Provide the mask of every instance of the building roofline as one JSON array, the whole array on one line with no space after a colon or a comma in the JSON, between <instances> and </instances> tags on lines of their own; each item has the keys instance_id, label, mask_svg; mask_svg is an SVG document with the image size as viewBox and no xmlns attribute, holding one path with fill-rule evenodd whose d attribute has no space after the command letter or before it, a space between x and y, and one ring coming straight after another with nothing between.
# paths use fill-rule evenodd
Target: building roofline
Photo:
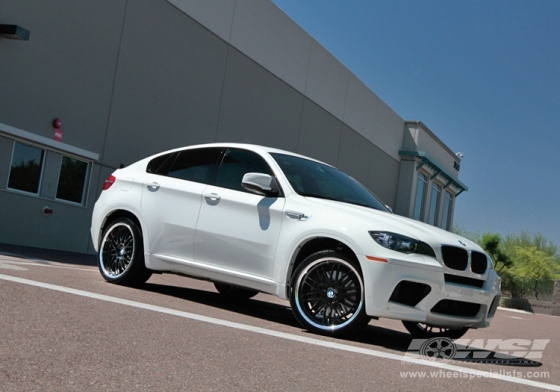
<instances>
[{"instance_id":1,"label":"building roofline","mask_svg":"<svg viewBox=\"0 0 560 392\"><path fill-rule=\"evenodd\" d=\"M451 150L451 148L446 145L438 136L425 125L422 121L414 120L406 120L404 125L412 124L422 128L428 135L436 141L437 141L439 145L452 155L456 156L455 152ZM458 157L456 158L460 161L462 160Z\"/></svg>"},{"instance_id":2,"label":"building roofline","mask_svg":"<svg viewBox=\"0 0 560 392\"><path fill-rule=\"evenodd\" d=\"M424 151L408 151L400 150L398 155L405 157L418 157L421 161L420 165L417 168L417 170L422 166L427 164L433 167L436 171L436 175L440 174L448 180L448 184L444 188L452 184L460 190L456 195L457 196L464 191L468 191L468 187L463 183L455 176L447 170L432 157Z\"/></svg>"}]
</instances>

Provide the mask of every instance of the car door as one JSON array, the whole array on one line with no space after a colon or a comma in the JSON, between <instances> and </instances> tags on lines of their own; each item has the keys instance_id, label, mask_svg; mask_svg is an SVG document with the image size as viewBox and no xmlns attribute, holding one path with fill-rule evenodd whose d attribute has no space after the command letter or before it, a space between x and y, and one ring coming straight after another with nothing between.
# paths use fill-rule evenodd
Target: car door
<instances>
[{"instance_id":1,"label":"car door","mask_svg":"<svg viewBox=\"0 0 560 392\"><path fill-rule=\"evenodd\" d=\"M203 193L209 181L213 169L221 154L222 148L202 148L198 149L189 149L156 158L148 164L148 171L152 173L143 184L141 207L144 221L144 229L147 233L147 242L145 251L157 255L163 255L188 260L194 260L194 252L195 230Z\"/></svg>"},{"instance_id":2,"label":"car door","mask_svg":"<svg viewBox=\"0 0 560 392\"><path fill-rule=\"evenodd\" d=\"M231 148L224 154L216 176L215 185L210 185L204 190L196 232L195 256L197 261L215 266L268 278L272 277L274 255L281 227L285 199L281 197L264 197L245 190L241 185L244 174L251 172L274 174L263 158L255 152L243 149Z\"/></svg>"}]
</instances>

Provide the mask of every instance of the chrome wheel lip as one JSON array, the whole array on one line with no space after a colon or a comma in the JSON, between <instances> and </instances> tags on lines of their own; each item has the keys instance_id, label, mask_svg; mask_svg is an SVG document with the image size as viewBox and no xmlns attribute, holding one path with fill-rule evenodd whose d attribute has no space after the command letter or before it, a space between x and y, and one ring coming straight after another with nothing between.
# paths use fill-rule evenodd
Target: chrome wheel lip
<instances>
[{"instance_id":1,"label":"chrome wheel lip","mask_svg":"<svg viewBox=\"0 0 560 392\"><path fill-rule=\"evenodd\" d=\"M126 223L120 222L112 226L104 235L101 242L99 255L100 267L104 275L111 279L117 279L125 274L133 260L136 248L136 239L132 227Z\"/></svg>"},{"instance_id":2,"label":"chrome wheel lip","mask_svg":"<svg viewBox=\"0 0 560 392\"><path fill-rule=\"evenodd\" d=\"M417 324L419 328L428 333L438 333L443 332L449 330L448 328L442 327L438 327L432 326L428 324L418 322ZM435 329L439 330L439 332L431 332Z\"/></svg>"},{"instance_id":3,"label":"chrome wheel lip","mask_svg":"<svg viewBox=\"0 0 560 392\"><path fill-rule=\"evenodd\" d=\"M443 327L431 326L431 325L419 322L418 324L417 322L418 328L419 328L425 333L429 334L435 337L437 337L443 333L445 333L452 329L450 328Z\"/></svg>"},{"instance_id":4,"label":"chrome wheel lip","mask_svg":"<svg viewBox=\"0 0 560 392\"><path fill-rule=\"evenodd\" d=\"M298 313L311 325L317 329L325 331L334 331L342 329L353 322L358 316L364 306L364 291L362 279L359 273L354 266L345 260L334 257L325 257L314 261L307 266L298 276L294 288L294 294L296 305L298 309ZM309 277L310 272L312 272L322 264L332 264L337 263L342 265L349 270L355 275L355 280L359 283L360 297L356 308L352 311L352 316L342 323L338 324L330 324L328 325L320 323L316 320L308 315L308 310L302 305L301 292L302 281ZM329 299L336 301L338 294L336 289L328 285L323 295Z\"/></svg>"}]
</instances>

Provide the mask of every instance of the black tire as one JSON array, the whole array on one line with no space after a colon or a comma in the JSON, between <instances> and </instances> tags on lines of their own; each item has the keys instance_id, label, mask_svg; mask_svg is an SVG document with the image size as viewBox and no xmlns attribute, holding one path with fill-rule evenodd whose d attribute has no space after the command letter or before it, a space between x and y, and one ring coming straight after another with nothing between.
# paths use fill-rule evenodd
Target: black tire
<instances>
[{"instance_id":1,"label":"black tire","mask_svg":"<svg viewBox=\"0 0 560 392\"><path fill-rule=\"evenodd\" d=\"M401 321L405 327L411 334L415 338L421 339L442 338L448 338L453 340L461 338L469 329L468 327L458 328L460 329L454 329L442 327L438 327L432 326L422 323L407 321Z\"/></svg>"},{"instance_id":2,"label":"black tire","mask_svg":"<svg viewBox=\"0 0 560 392\"><path fill-rule=\"evenodd\" d=\"M364 289L363 280L359 269L353 260L344 255L332 250L323 250L308 256L295 271L292 277L290 299L291 308L296 318L302 326L312 332L332 336L342 336L362 328L370 321L365 312Z\"/></svg>"},{"instance_id":3,"label":"black tire","mask_svg":"<svg viewBox=\"0 0 560 392\"><path fill-rule=\"evenodd\" d=\"M247 300L257 295L258 291L225 284L215 282L214 285L219 293L225 296L229 299L236 300Z\"/></svg>"},{"instance_id":4,"label":"black tire","mask_svg":"<svg viewBox=\"0 0 560 392\"><path fill-rule=\"evenodd\" d=\"M119 218L109 224L104 230L101 239L98 256L98 267L104 279L109 282L129 286L139 285L146 282L150 277L152 272L145 267L142 233L136 223L128 218Z\"/></svg>"}]
</instances>

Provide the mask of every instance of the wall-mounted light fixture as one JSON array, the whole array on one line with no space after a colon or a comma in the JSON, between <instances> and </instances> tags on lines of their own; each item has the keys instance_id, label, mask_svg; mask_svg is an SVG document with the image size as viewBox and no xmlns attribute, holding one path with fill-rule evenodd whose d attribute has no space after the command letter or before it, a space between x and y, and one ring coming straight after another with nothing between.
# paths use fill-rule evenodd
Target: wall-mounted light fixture
<instances>
[{"instance_id":1,"label":"wall-mounted light fixture","mask_svg":"<svg viewBox=\"0 0 560 392\"><path fill-rule=\"evenodd\" d=\"M9 39L24 40L29 41L30 31L20 26L16 25L0 24L0 36Z\"/></svg>"}]
</instances>

